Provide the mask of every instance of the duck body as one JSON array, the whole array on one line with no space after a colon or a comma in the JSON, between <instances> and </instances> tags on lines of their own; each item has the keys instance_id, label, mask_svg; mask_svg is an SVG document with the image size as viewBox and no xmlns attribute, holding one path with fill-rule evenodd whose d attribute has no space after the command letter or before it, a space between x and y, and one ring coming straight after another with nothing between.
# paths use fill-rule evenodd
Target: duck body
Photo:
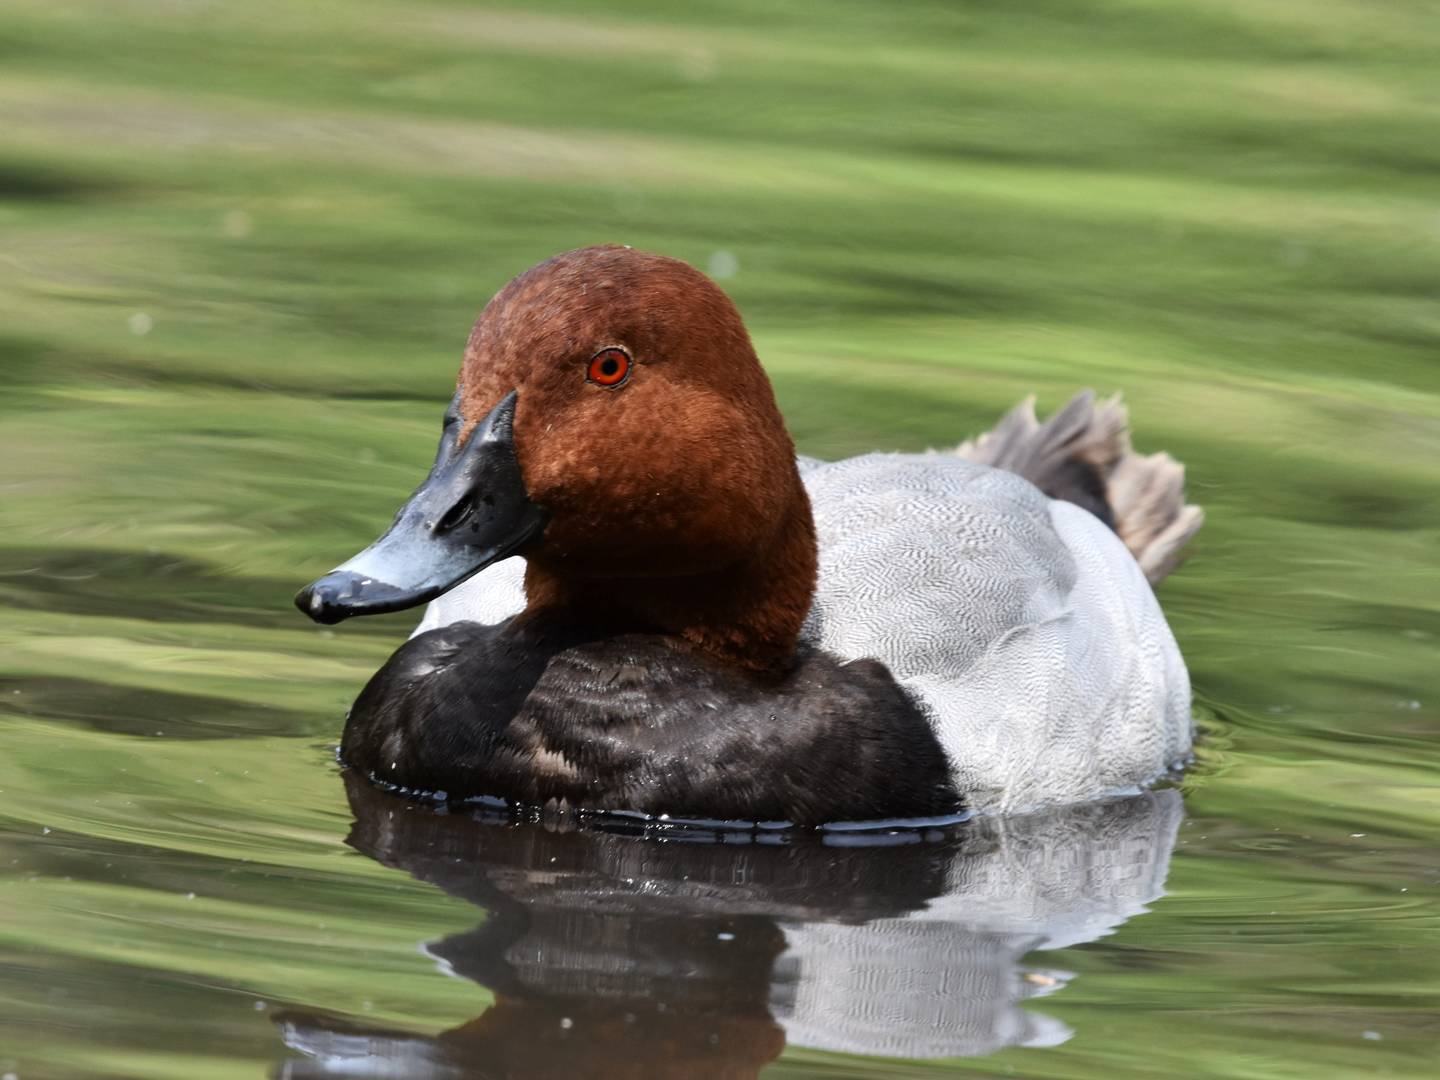
<instances>
[{"instance_id":1,"label":"duck body","mask_svg":"<svg viewBox=\"0 0 1440 1080\"><path fill-rule=\"evenodd\" d=\"M517 278L480 316L432 474L380 542L302 592L296 603L321 622L429 601L421 626L362 691L347 721L340 757L375 781L407 792L724 820L823 822L1018 810L1100 797L1147 784L1186 758L1192 740L1186 667L1151 588L1200 524L1199 510L1184 505L1178 465L1161 455L1143 458L1130 451L1123 410L1083 395L1041 426L1024 405L987 436L945 454L872 454L830 463L795 456L737 316L708 279L674 261L608 247L565 254ZM585 298L553 344L555 372L509 346L539 305L549 321L577 294ZM723 331L699 337L683 324L696 294ZM592 378L568 383L588 359Z\"/></svg>"},{"instance_id":2,"label":"duck body","mask_svg":"<svg viewBox=\"0 0 1440 1080\"><path fill-rule=\"evenodd\" d=\"M1095 798L1146 785L1187 758L1191 743L1190 686L1180 650L1135 556L1097 516L1066 500L1052 499L1021 476L954 456L875 453L836 462L798 461L814 513L819 550L818 587L801 635L810 663L757 699L747 680L717 682L658 646L627 661L629 703L638 718L668 724L678 760L712 760L716 720L747 728L749 700L764 700L761 724L793 736L765 751L734 756L744 775L803 776L790 800L808 788L833 813L816 821L883 816L933 816L955 808L1010 812ZM513 559L490 568L430 604L411 645L446 627L497 634L524 607L523 560ZM863 778L843 768L819 767L814 747L826 733L848 753L862 752L876 736L906 752ZM817 666L856 683L843 711L813 681ZM643 785L627 787L613 808L648 809L688 805L669 790L652 806L642 805ZM722 801L718 790L692 802L718 817L756 817ZM466 688L484 686L483 660L469 652L470 672L454 676ZM435 730L457 728L474 707L458 699ZM556 670L575 701L593 685L572 671ZM576 793L543 788L527 790L522 801L574 800ZM500 789L478 769L466 774L490 795ZM860 694L881 672L887 674L883 694ZM611 708L622 698L602 690ZM915 735L916 714L928 737Z\"/></svg>"}]
</instances>

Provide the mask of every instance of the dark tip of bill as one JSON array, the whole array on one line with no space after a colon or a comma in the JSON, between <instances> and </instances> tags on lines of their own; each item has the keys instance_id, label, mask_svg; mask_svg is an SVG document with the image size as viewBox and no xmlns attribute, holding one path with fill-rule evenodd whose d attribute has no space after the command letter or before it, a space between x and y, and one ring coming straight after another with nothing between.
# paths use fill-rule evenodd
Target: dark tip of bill
<instances>
[{"instance_id":1,"label":"dark tip of bill","mask_svg":"<svg viewBox=\"0 0 1440 1080\"><path fill-rule=\"evenodd\" d=\"M317 623L331 625L338 623L355 613L351 603L357 590L358 578L348 573L342 575L332 574L321 578L302 589L295 597L294 601L297 608Z\"/></svg>"}]
</instances>

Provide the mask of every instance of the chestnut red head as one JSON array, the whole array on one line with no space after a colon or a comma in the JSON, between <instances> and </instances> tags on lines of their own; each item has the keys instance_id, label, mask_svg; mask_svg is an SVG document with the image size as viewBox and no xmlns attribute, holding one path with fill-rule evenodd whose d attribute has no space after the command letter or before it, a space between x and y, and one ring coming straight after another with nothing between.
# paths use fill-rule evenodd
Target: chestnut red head
<instances>
[{"instance_id":1,"label":"chestnut red head","mask_svg":"<svg viewBox=\"0 0 1440 1080\"><path fill-rule=\"evenodd\" d=\"M552 515L541 546L546 562L564 562L571 574L606 577L693 574L717 570L742 558L771 535L794 493L792 444L738 312L725 294L699 271L677 260L620 247L596 247L558 255L514 279L487 305L470 336L459 381L462 414L478 421L512 390L517 393L514 425L517 457L529 496Z\"/></svg>"},{"instance_id":2,"label":"chestnut red head","mask_svg":"<svg viewBox=\"0 0 1440 1080\"><path fill-rule=\"evenodd\" d=\"M739 314L723 292L699 271L676 259L608 245L559 254L516 277L489 302L469 336L452 409L460 430L442 450L431 479L475 451L469 440L503 426L503 447L468 472L495 476L514 463L525 499L500 526L472 508L494 509L497 493L465 488L461 514L480 566L517 551L528 558L530 605L576 604L635 628L669 633L744 664L770 668L790 652L814 587L814 531L790 440ZM299 598L315 612L316 593ZM354 572L377 569L373 560Z\"/></svg>"}]
</instances>

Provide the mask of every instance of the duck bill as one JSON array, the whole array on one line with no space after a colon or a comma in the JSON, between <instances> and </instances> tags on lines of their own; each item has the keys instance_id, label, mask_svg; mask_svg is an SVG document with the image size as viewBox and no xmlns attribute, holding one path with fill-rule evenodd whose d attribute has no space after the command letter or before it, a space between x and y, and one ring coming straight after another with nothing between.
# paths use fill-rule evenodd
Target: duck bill
<instances>
[{"instance_id":1,"label":"duck bill","mask_svg":"<svg viewBox=\"0 0 1440 1080\"><path fill-rule=\"evenodd\" d=\"M477 425L463 446L458 441L464 422L459 412L459 392L447 412L435 463L425 481L398 512L389 530L368 548L298 592L296 607L319 623L334 624L352 616L396 611L427 603L493 563L516 553L542 533L549 515L528 496L516 455L512 432L517 393L513 390Z\"/></svg>"}]
</instances>

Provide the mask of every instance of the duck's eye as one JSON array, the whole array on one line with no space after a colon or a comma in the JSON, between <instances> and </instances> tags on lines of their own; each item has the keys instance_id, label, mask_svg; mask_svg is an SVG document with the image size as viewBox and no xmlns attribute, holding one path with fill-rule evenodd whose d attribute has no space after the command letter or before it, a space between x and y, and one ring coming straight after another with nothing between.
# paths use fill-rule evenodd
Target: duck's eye
<instances>
[{"instance_id":1,"label":"duck's eye","mask_svg":"<svg viewBox=\"0 0 1440 1080\"><path fill-rule=\"evenodd\" d=\"M628 375L631 362L630 358L623 350L616 348L607 348L596 354L590 362L587 376L589 381L605 387L614 387L624 382Z\"/></svg>"}]
</instances>

